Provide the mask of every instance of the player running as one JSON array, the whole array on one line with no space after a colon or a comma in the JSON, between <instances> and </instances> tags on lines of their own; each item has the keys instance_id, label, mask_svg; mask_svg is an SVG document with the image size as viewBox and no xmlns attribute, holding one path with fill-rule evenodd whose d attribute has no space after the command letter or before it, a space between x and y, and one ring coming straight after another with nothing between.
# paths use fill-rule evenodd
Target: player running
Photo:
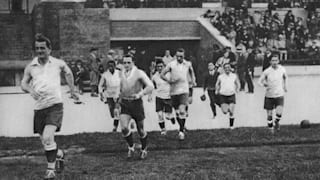
<instances>
[{"instance_id":1,"label":"player running","mask_svg":"<svg viewBox=\"0 0 320 180\"><path fill-rule=\"evenodd\" d=\"M270 62L271 66L266 69L262 74L258 82L259 82L260 85L265 87L266 89L264 104L264 108L267 112L267 116L268 126L270 128L271 132L274 132L274 128L276 130L280 130L280 125L279 123L281 119L283 111L284 101L284 96L287 91L287 82L288 76L287 76L285 68L283 66L279 65L279 55L276 54L272 57ZM273 111L275 108L276 116L275 121L273 121Z\"/></svg>"},{"instance_id":2,"label":"player running","mask_svg":"<svg viewBox=\"0 0 320 180\"><path fill-rule=\"evenodd\" d=\"M116 132L119 123L120 107L119 103L118 103L120 91L120 72L119 70L115 68L116 64L114 60L109 60L107 66L108 64L108 69L102 75L99 84L99 94L104 101L106 97L106 99L105 103L107 103L108 104L111 117L114 119L113 124L114 125L113 132Z\"/></svg>"},{"instance_id":3,"label":"player running","mask_svg":"<svg viewBox=\"0 0 320 180\"><path fill-rule=\"evenodd\" d=\"M216 85L216 94L219 95L219 99L221 106L222 112L225 114L229 113L229 123L230 129L234 129L234 123L235 119L234 116L234 112L236 101L236 94L239 90L240 86L240 84L236 75L237 74L231 73L232 69L230 64L227 63L223 65L224 71L225 72L218 76L218 79Z\"/></svg>"},{"instance_id":4,"label":"player running","mask_svg":"<svg viewBox=\"0 0 320 180\"><path fill-rule=\"evenodd\" d=\"M170 85L170 93L172 102L172 106L173 106L176 112L176 118L180 127L179 130L179 138L180 140L184 140L185 136L184 132L185 128L186 116L186 106L188 105L189 87L188 74L189 74L191 78L195 77L193 73L194 73L192 69L191 63L187 61L184 59L185 55L185 50L181 48L177 50L176 55L176 59L173 61L167 64L167 65L160 75L163 80L167 81ZM168 73L170 73L170 77L165 76ZM192 78L192 82L195 82L195 79L193 79Z\"/></svg>"},{"instance_id":5,"label":"player running","mask_svg":"<svg viewBox=\"0 0 320 180\"><path fill-rule=\"evenodd\" d=\"M71 97L78 99L78 97L75 93L74 80L72 72L64 61L50 56L51 50L51 44L50 40L41 34L37 34L35 38L35 50L36 56L32 61L25 69L23 78L21 83L21 87L24 92L30 93L30 94L36 102L35 104L34 119L34 133L38 133L44 149L47 160L47 168L44 179L55 179L56 176L55 171L60 172L63 168L64 153L60 148L59 150L54 138L54 133L60 131L63 115L63 105L62 94L60 85L61 81L59 73L64 72L65 78L70 89Z\"/></svg>"},{"instance_id":6,"label":"player running","mask_svg":"<svg viewBox=\"0 0 320 180\"><path fill-rule=\"evenodd\" d=\"M136 123L138 133L140 137L141 145L141 149L140 158L145 159L147 155L147 133L144 129L144 121L145 117L143 103L142 98L143 96L151 93L154 88L152 81L148 77L145 72L139 69L135 66L131 55L126 55L123 59L124 69L121 73L120 96L120 103L121 107L120 118L120 123L123 135L128 145L128 158L132 158L134 154L134 146L132 134L129 127L131 119L134 119Z\"/></svg>"},{"instance_id":7,"label":"player running","mask_svg":"<svg viewBox=\"0 0 320 180\"><path fill-rule=\"evenodd\" d=\"M217 71L217 67L216 69L213 62L209 62L208 65L208 72L205 76L204 79L203 92L203 96L205 96L205 92L207 91L210 101L210 105L213 115L213 119L215 118L217 114L216 109L216 104L219 105L218 98L218 97L215 93L216 84L219 74Z\"/></svg>"},{"instance_id":8,"label":"player running","mask_svg":"<svg viewBox=\"0 0 320 180\"><path fill-rule=\"evenodd\" d=\"M162 79L160 75L165 66L163 60L159 60L157 61L156 62L156 73L152 76L152 80L155 86L155 92L156 100L155 98L156 107L156 111L158 115L159 121L159 125L161 129L161 135L166 135L165 120L165 119L170 120L174 125L175 123L175 119L172 114L173 110L172 105L171 107L170 88L170 84ZM152 97L150 93L148 100L152 102Z\"/></svg>"}]
</instances>

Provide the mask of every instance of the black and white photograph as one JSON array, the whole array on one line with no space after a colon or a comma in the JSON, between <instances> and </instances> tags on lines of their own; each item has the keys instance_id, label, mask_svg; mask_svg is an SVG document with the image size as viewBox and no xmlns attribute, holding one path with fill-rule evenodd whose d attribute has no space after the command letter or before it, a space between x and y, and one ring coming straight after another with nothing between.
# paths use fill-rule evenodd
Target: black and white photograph
<instances>
[{"instance_id":1,"label":"black and white photograph","mask_svg":"<svg viewBox=\"0 0 320 180\"><path fill-rule=\"evenodd\" d=\"M320 0L0 0L0 180L320 180Z\"/></svg>"}]
</instances>

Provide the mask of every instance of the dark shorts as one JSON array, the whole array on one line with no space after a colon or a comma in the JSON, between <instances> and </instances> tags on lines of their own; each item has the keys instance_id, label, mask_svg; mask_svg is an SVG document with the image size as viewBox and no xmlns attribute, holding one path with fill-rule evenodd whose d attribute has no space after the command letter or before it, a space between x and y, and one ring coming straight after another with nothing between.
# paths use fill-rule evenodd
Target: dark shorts
<instances>
[{"instance_id":1,"label":"dark shorts","mask_svg":"<svg viewBox=\"0 0 320 180\"><path fill-rule=\"evenodd\" d=\"M172 111L171 99L164 99L157 97L156 98L155 102L156 104L156 112L162 111L167 113L171 113Z\"/></svg>"},{"instance_id":2,"label":"dark shorts","mask_svg":"<svg viewBox=\"0 0 320 180\"><path fill-rule=\"evenodd\" d=\"M223 95L219 95L219 104L236 104L236 98L235 93L234 95L228 96Z\"/></svg>"},{"instance_id":3,"label":"dark shorts","mask_svg":"<svg viewBox=\"0 0 320 180\"><path fill-rule=\"evenodd\" d=\"M119 103L114 101L114 98L107 98L107 101L111 117L114 118L114 111L116 108L120 109L120 107Z\"/></svg>"},{"instance_id":4,"label":"dark shorts","mask_svg":"<svg viewBox=\"0 0 320 180\"><path fill-rule=\"evenodd\" d=\"M265 97L264 105L264 109L268 110L272 110L276 108L278 106L283 106L284 104L284 98L282 95L281 97L273 98L271 98Z\"/></svg>"},{"instance_id":5,"label":"dark shorts","mask_svg":"<svg viewBox=\"0 0 320 180\"><path fill-rule=\"evenodd\" d=\"M189 97L192 97L193 95L193 88L189 88Z\"/></svg>"},{"instance_id":6,"label":"dark shorts","mask_svg":"<svg viewBox=\"0 0 320 180\"><path fill-rule=\"evenodd\" d=\"M59 132L61 127L63 116L63 105L61 102L50 107L43 109L34 111L34 133L42 134L44 129L46 125L53 125L57 127L56 133L57 132Z\"/></svg>"},{"instance_id":7,"label":"dark shorts","mask_svg":"<svg viewBox=\"0 0 320 180\"><path fill-rule=\"evenodd\" d=\"M145 117L143 103L142 99L132 100L128 100L122 99L120 103L121 108L120 113L120 114L124 114L129 115L136 121L141 121L145 119Z\"/></svg>"},{"instance_id":8,"label":"dark shorts","mask_svg":"<svg viewBox=\"0 0 320 180\"><path fill-rule=\"evenodd\" d=\"M186 94L173 95L171 96L172 106L175 109L179 109L179 106L182 105L186 105L187 107L188 103L188 97L189 97L188 93L184 93Z\"/></svg>"}]
</instances>

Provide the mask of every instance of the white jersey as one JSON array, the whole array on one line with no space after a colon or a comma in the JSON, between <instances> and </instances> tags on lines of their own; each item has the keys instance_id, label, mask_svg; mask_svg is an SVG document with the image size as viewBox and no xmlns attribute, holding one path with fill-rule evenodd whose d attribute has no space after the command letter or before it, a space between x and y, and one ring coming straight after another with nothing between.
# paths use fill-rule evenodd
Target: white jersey
<instances>
[{"instance_id":1,"label":"white jersey","mask_svg":"<svg viewBox=\"0 0 320 180\"><path fill-rule=\"evenodd\" d=\"M266 92L265 96L270 98L274 98L284 96L285 93L284 88L284 78L288 78L287 77L286 71L284 67L280 65L277 66L279 67L275 69L270 66L270 67L265 70L262 74L260 78L260 82L263 81L266 85Z\"/></svg>"},{"instance_id":2,"label":"white jersey","mask_svg":"<svg viewBox=\"0 0 320 180\"><path fill-rule=\"evenodd\" d=\"M176 82L172 84L171 83L170 94L172 95L176 95L185 94L189 93L189 87L188 76L189 70L191 67L191 63L185 60L184 59L182 63L180 63L176 60L174 60L167 65L166 68L169 68L171 79Z\"/></svg>"},{"instance_id":3,"label":"white jersey","mask_svg":"<svg viewBox=\"0 0 320 180\"><path fill-rule=\"evenodd\" d=\"M105 84L106 89L105 89L104 93L105 97L110 98L118 98L120 93L120 84L121 80L120 75L120 71L116 69L115 70L113 74L108 70L102 74L99 87L100 88ZM101 88L99 91L101 92L102 91Z\"/></svg>"},{"instance_id":4,"label":"white jersey","mask_svg":"<svg viewBox=\"0 0 320 180\"><path fill-rule=\"evenodd\" d=\"M152 81L155 83L156 87L155 92L155 96L160 98L163 99L170 99L170 84L162 79L160 76L159 72L156 72L152 77ZM168 75L169 74L165 75L168 76Z\"/></svg>"},{"instance_id":5,"label":"white jersey","mask_svg":"<svg viewBox=\"0 0 320 180\"><path fill-rule=\"evenodd\" d=\"M42 95L41 99L36 100L35 107L36 110L44 109L58 103L62 103L61 83L60 74L64 69L67 65L66 64L63 60L57 59L51 56L49 56L49 58L48 62L44 65L40 65L40 64L37 57L33 59L33 61L29 64L31 76L32 77L31 86L36 92Z\"/></svg>"},{"instance_id":6,"label":"white jersey","mask_svg":"<svg viewBox=\"0 0 320 180\"><path fill-rule=\"evenodd\" d=\"M237 76L233 73L229 73L229 75L228 75L225 73L224 73L220 75L219 74L218 81L220 81L220 87L219 94L226 96L230 96L235 94L236 92L236 86Z\"/></svg>"}]
</instances>

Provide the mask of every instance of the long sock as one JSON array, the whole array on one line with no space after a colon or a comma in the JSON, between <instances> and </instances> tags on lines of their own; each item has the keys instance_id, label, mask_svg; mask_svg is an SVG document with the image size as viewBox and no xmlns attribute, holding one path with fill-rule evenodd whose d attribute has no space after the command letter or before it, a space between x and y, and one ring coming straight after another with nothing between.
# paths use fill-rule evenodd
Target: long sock
<instances>
[{"instance_id":1,"label":"long sock","mask_svg":"<svg viewBox=\"0 0 320 180\"><path fill-rule=\"evenodd\" d=\"M161 129L164 129L165 127L165 123L163 122L159 122L159 125Z\"/></svg>"},{"instance_id":2,"label":"long sock","mask_svg":"<svg viewBox=\"0 0 320 180\"><path fill-rule=\"evenodd\" d=\"M268 116L267 119L268 123L268 127L271 128L273 127L272 116Z\"/></svg>"},{"instance_id":3,"label":"long sock","mask_svg":"<svg viewBox=\"0 0 320 180\"><path fill-rule=\"evenodd\" d=\"M180 118L177 118L177 120L179 124L180 128L179 127L179 131L183 132L185 128L185 123L186 119L182 118L184 119Z\"/></svg>"},{"instance_id":4,"label":"long sock","mask_svg":"<svg viewBox=\"0 0 320 180\"><path fill-rule=\"evenodd\" d=\"M282 115L280 114L276 114L276 120L275 118L276 122L279 122L281 119Z\"/></svg>"},{"instance_id":5,"label":"long sock","mask_svg":"<svg viewBox=\"0 0 320 180\"><path fill-rule=\"evenodd\" d=\"M131 131L129 135L125 137L125 141L126 140L128 145L130 146L128 147L133 147L133 143L134 145L133 140L132 134Z\"/></svg>"},{"instance_id":6,"label":"long sock","mask_svg":"<svg viewBox=\"0 0 320 180\"><path fill-rule=\"evenodd\" d=\"M45 154L47 159L48 165L48 169L55 169L55 163L57 155L57 149L52 150L46 151L45 150Z\"/></svg>"},{"instance_id":7,"label":"long sock","mask_svg":"<svg viewBox=\"0 0 320 180\"><path fill-rule=\"evenodd\" d=\"M230 127L233 127L235 118L234 117L230 117L229 120Z\"/></svg>"},{"instance_id":8,"label":"long sock","mask_svg":"<svg viewBox=\"0 0 320 180\"><path fill-rule=\"evenodd\" d=\"M118 127L119 121L118 119L114 119L113 125L115 126L113 127Z\"/></svg>"},{"instance_id":9,"label":"long sock","mask_svg":"<svg viewBox=\"0 0 320 180\"><path fill-rule=\"evenodd\" d=\"M143 150L145 150L147 146L147 134L144 136L146 137L140 138L141 144L142 145L141 148Z\"/></svg>"}]
</instances>

